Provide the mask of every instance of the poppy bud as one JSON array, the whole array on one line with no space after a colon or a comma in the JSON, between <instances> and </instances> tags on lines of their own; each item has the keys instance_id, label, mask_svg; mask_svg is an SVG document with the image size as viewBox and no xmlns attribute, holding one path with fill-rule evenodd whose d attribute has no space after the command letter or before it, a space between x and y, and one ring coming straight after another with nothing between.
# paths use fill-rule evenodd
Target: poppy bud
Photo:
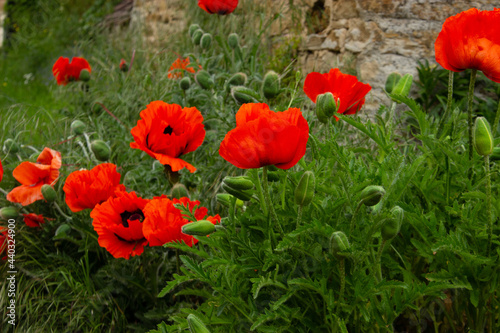
<instances>
[{"instance_id":1,"label":"poppy bud","mask_svg":"<svg viewBox=\"0 0 500 333\"><path fill-rule=\"evenodd\" d=\"M391 73L387 78L386 80L385 87L386 92L390 94L394 89L397 84L402 77L399 73Z\"/></svg>"},{"instance_id":2,"label":"poppy bud","mask_svg":"<svg viewBox=\"0 0 500 333\"><path fill-rule=\"evenodd\" d=\"M127 72L128 70L128 66L127 62L123 59L121 59L119 66L120 70L123 72Z\"/></svg>"},{"instance_id":3,"label":"poppy bud","mask_svg":"<svg viewBox=\"0 0 500 333\"><path fill-rule=\"evenodd\" d=\"M82 69L79 76L79 80L81 81L88 82L90 79L90 72L86 69Z\"/></svg>"},{"instance_id":4,"label":"poppy bud","mask_svg":"<svg viewBox=\"0 0 500 333\"><path fill-rule=\"evenodd\" d=\"M473 139L474 145L476 150L479 155L486 156L492 154L493 150L493 138L491 133L491 129L490 125L487 120L483 117L477 117L475 121L473 132Z\"/></svg>"},{"instance_id":5,"label":"poppy bud","mask_svg":"<svg viewBox=\"0 0 500 333\"><path fill-rule=\"evenodd\" d=\"M209 33L205 33L204 35L203 33L200 43L201 47L205 50L207 50L210 48L212 41L212 35Z\"/></svg>"},{"instance_id":6,"label":"poppy bud","mask_svg":"<svg viewBox=\"0 0 500 333\"><path fill-rule=\"evenodd\" d=\"M187 189L184 185L180 183L177 183L172 187L171 192L171 197L174 198L179 199L183 197L188 197L189 199L189 194Z\"/></svg>"},{"instance_id":7,"label":"poppy bud","mask_svg":"<svg viewBox=\"0 0 500 333\"><path fill-rule=\"evenodd\" d=\"M208 90L212 88L214 84L214 82L210 74L205 70L200 70L196 73L195 78L195 80L200 87L206 90Z\"/></svg>"},{"instance_id":8,"label":"poppy bud","mask_svg":"<svg viewBox=\"0 0 500 333\"><path fill-rule=\"evenodd\" d=\"M191 81L189 77L185 77L180 80L179 85L182 90L186 90L189 89L190 85L191 85Z\"/></svg>"},{"instance_id":9,"label":"poppy bud","mask_svg":"<svg viewBox=\"0 0 500 333\"><path fill-rule=\"evenodd\" d=\"M342 252L346 252L350 249L350 245L347 236L342 231L338 231L333 233L330 239L330 252L335 256L342 256Z\"/></svg>"},{"instance_id":10,"label":"poppy bud","mask_svg":"<svg viewBox=\"0 0 500 333\"><path fill-rule=\"evenodd\" d=\"M385 189L381 186L369 185L371 186L368 186L361 192L360 197L363 204L367 206L373 206L379 203L382 198L385 194Z\"/></svg>"},{"instance_id":11,"label":"poppy bud","mask_svg":"<svg viewBox=\"0 0 500 333\"><path fill-rule=\"evenodd\" d=\"M7 139L4 141L3 150L5 154L11 153L15 153L14 154L18 152L20 148L16 141L15 141L12 139Z\"/></svg>"},{"instance_id":12,"label":"poppy bud","mask_svg":"<svg viewBox=\"0 0 500 333\"><path fill-rule=\"evenodd\" d=\"M268 171L267 175L268 181L273 182L279 181L280 180L280 176L279 176L278 172L270 171ZM259 177L262 177L262 171L259 171Z\"/></svg>"},{"instance_id":13,"label":"poppy bud","mask_svg":"<svg viewBox=\"0 0 500 333\"><path fill-rule=\"evenodd\" d=\"M494 147L493 150L492 155L490 157L491 160L495 161L500 160L500 147Z\"/></svg>"},{"instance_id":14,"label":"poppy bud","mask_svg":"<svg viewBox=\"0 0 500 333\"><path fill-rule=\"evenodd\" d=\"M395 86L392 91L392 94L397 95L405 96L406 97L408 96L411 88L413 77L411 74L406 74L399 80Z\"/></svg>"},{"instance_id":15,"label":"poppy bud","mask_svg":"<svg viewBox=\"0 0 500 333\"><path fill-rule=\"evenodd\" d=\"M188 30L190 37L192 37L195 31L199 30L200 28L201 27L197 24L191 24Z\"/></svg>"},{"instance_id":16,"label":"poppy bud","mask_svg":"<svg viewBox=\"0 0 500 333\"><path fill-rule=\"evenodd\" d=\"M382 235L382 239L386 241L391 239L395 237L399 232L400 228L400 224L397 220L393 218L390 218L385 220L382 226L381 235Z\"/></svg>"},{"instance_id":17,"label":"poppy bud","mask_svg":"<svg viewBox=\"0 0 500 333\"><path fill-rule=\"evenodd\" d=\"M264 77L262 86L262 90L265 97L269 99L274 97L278 95L280 91L280 79L277 73L273 71L269 71Z\"/></svg>"},{"instance_id":18,"label":"poppy bud","mask_svg":"<svg viewBox=\"0 0 500 333\"><path fill-rule=\"evenodd\" d=\"M97 160L102 161L107 161L110 157L111 152L109 147L104 141L100 140L96 140L91 143L91 149L95 156Z\"/></svg>"},{"instance_id":19,"label":"poppy bud","mask_svg":"<svg viewBox=\"0 0 500 333\"><path fill-rule=\"evenodd\" d=\"M19 215L19 214L18 210L14 207L5 207L0 209L0 219L6 221L7 221L10 219L14 219L18 217Z\"/></svg>"},{"instance_id":20,"label":"poppy bud","mask_svg":"<svg viewBox=\"0 0 500 333\"><path fill-rule=\"evenodd\" d=\"M240 73L236 73L227 81L227 85L229 89L232 86L242 86L246 84L247 80L247 75L244 73L238 72Z\"/></svg>"},{"instance_id":21,"label":"poppy bud","mask_svg":"<svg viewBox=\"0 0 500 333\"><path fill-rule=\"evenodd\" d=\"M62 224L56 229L55 233L55 237L61 237L65 236L71 231L71 227L67 224Z\"/></svg>"},{"instance_id":22,"label":"poppy bud","mask_svg":"<svg viewBox=\"0 0 500 333\"><path fill-rule=\"evenodd\" d=\"M240 176L238 177L225 177L223 180L224 183L229 186L236 190L249 190L254 188L254 184L250 177L244 176Z\"/></svg>"},{"instance_id":23,"label":"poppy bud","mask_svg":"<svg viewBox=\"0 0 500 333\"><path fill-rule=\"evenodd\" d=\"M182 227L182 233L189 235L204 236L208 235L214 232L215 230L215 225L209 221L207 220L201 220L199 221L193 222L186 224Z\"/></svg>"},{"instance_id":24,"label":"poppy bud","mask_svg":"<svg viewBox=\"0 0 500 333\"><path fill-rule=\"evenodd\" d=\"M302 206L306 206L310 204L314 196L315 186L315 177L313 171L306 171L302 176L296 188L294 193L295 199L295 204Z\"/></svg>"},{"instance_id":25,"label":"poppy bud","mask_svg":"<svg viewBox=\"0 0 500 333\"><path fill-rule=\"evenodd\" d=\"M319 94L316 100L316 114L319 121L323 123L327 123L336 112L337 112L339 104L335 99L332 93L327 92L320 95Z\"/></svg>"},{"instance_id":26,"label":"poppy bud","mask_svg":"<svg viewBox=\"0 0 500 333\"><path fill-rule=\"evenodd\" d=\"M258 94L253 90L249 88L242 86L234 86L231 90L232 97L233 97L235 101L241 104L250 103L258 103Z\"/></svg>"},{"instance_id":27,"label":"poppy bud","mask_svg":"<svg viewBox=\"0 0 500 333\"><path fill-rule=\"evenodd\" d=\"M247 201L251 199L253 194L252 191L244 190L239 190L235 189L223 182L222 184L222 188L227 192L235 197L244 201Z\"/></svg>"},{"instance_id":28,"label":"poppy bud","mask_svg":"<svg viewBox=\"0 0 500 333\"><path fill-rule=\"evenodd\" d=\"M188 315L187 320L190 332L193 333L210 333L210 332L201 320L193 314L189 314L191 315Z\"/></svg>"},{"instance_id":29,"label":"poppy bud","mask_svg":"<svg viewBox=\"0 0 500 333\"><path fill-rule=\"evenodd\" d=\"M216 199L217 201L218 202L224 206L229 207L230 207L231 201L231 200L233 197L232 195L225 193L220 193L216 195ZM244 207L243 206L243 201L239 199L236 199L236 206L240 208Z\"/></svg>"},{"instance_id":30,"label":"poppy bud","mask_svg":"<svg viewBox=\"0 0 500 333\"><path fill-rule=\"evenodd\" d=\"M192 40L195 45L200 45L200 42L203 35L203 31L201 29L197 29L192 36Z\"/></svg>"},{"instance_id":31,"label":"poppy bud","mask_svg":"<svg viewBox=\"0 0 500 333\"><path fill-rule=\"evenodd\" d=\"M396 206L391 209L391 212L394 218L398 221L399 225L403 225L402 224L404 217L404 211L400 206Z\"/></svg>"},{"instance_id":32,"label":"poppy bud","mask_svg":"<svg viewBox=\"0 0 500 333\"><path fill-rule=\"evenodd\" d=\"M57 198L57 194L53 187L52 186L48 184L44 184L41 188L41 192L44 199L48 202L52 202L56 200Z\"/></svg>"},{"instance_id":33,"label":"poppy bud","mask_svg":"<svg viewBox=\"0 0 500 333\"><path fill-rule=\"evenodd\" d=\"M79 120L76 120L71 123L71 128L72 132L76 135L81 135L85 132L86 126L83 122Z\"/></svg>"},{"instance_id":34,"label":"poppy bud","mask_svg":"<svg viewBox=\"0 0 500 333\"><path fill-rule=\"evenodd\" d=\"M228 37L228 44L230 48L234 50L235 49L239 47L239 38L238 34L234 33L231 33Z\"/></svg>"}]
</instances>

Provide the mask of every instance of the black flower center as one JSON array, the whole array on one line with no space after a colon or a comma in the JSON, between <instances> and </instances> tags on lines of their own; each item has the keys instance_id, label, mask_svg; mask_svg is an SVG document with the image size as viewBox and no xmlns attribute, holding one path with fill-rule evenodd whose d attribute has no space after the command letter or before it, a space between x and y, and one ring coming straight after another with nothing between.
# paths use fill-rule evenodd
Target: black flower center
<instances>
[{"instance_id":1,"label":"black flower center","mask_svg":"<svg viewBox=\"0 0 500 333\"><path fill-rule=\"evenodd\" d=\"M122 220L122 224L123 226L128 228L130 226L129 225L128 221L139 220L141 223L144 219L144 216L141 210L137 209L139 210L137 210L133 212L124 211L124 212L120 214Z\"/></svg>"},{"instance_id":2,"label":"black flower center","mask_svg":"<svg viewBox=\"0 0 500 333\"><path fill-rule=\"evenodd\" d=\"M171 134L173 131L173 129L170 125L168 126L164 129L163 134Z\"/></svg>"}]
</instances>

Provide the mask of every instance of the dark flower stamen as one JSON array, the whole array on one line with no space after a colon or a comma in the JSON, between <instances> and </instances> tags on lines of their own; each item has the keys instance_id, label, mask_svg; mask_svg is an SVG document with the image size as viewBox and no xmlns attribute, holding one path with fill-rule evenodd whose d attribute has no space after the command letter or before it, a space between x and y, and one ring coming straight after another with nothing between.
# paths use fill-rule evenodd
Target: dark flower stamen
<instances>
[{"instance_id":1,"label":"dark flower stamen","mask_svg":"<svg viewBox=\"0 0 500 333\"><path fill-rule=\"evenodd\" d=\"M128 228L130 226L129 225L128 221L139 220L141 223L144 219L144 216L141 210L137 210L133 212L130 212L126 211L120 214L122 220L122 224L123 226Z\"/></svg>"}]
</instances>

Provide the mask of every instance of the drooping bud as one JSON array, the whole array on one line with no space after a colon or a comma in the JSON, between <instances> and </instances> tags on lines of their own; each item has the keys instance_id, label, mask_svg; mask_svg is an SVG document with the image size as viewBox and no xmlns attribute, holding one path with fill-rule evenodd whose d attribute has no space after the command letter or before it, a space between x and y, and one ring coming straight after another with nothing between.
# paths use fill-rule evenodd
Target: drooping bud
<instances>
[{"instance_id":1,"label":"drooping bud","mask_svg":"<svg viewBox=\"0 0 500 333\"><path fill-rule=\"evenodd\" d=\"M214 232L215 230L215 225L211 222L207 220L202 220L194 222L193 222L186 224L182 227L182 233L189 235L196 236L205 236L210 234Z\"/></svg>"},{"instance_id":2,"label":"drooping bud","mask_svg":"<svg viewBox=\"0 0 500 333\"><path fill-rule=\"evenodd\" d=\"M179 199L183 197L188 197L189 199L189 194L187 189L184 185L180 183L176 183L172 188L170 193L173 200L173 198Z\"/></svg>"},{"instance_id":3,"label":"drooping bud","mask_svg":"<svg viewBox=\"0 0 500 333\"><path fill-rule=\"evenodd\" d=\"M19 214L18 210L14 207L4 207L0 209L0 219L6 221L7 221L10 219L14 219L18 217L19 215Z\"/></svg>"},{"instance_id":4,"label":"drooping bud","mask_svg":"<svg viewBox=\"0 0 500 333\"><path fill-rule=\"evenodd\" d=\"M386 241L391 239L395 237L399 232L400 228L400 224L399 223L396 219L392 218L387 218L383 223L381 231L382 239Z\"/></svg>"},{"instance_id":5,"label":"drooping bud","mask_svg":"<svg viewBox=\"0 0 500 333\"><path fill-rule=\"evenodd\" d=\"M310 204L314 196L315 188L315 177L313 171L306 171L302 176L295 190L294 195L296 204L302 206L306 206Z\"/></svg>"},{"instance_id":6,"label":"drooping bud","mask_svg":"<svg viewBox=\"0 0 500 333\"><path fill-rule=\"evenodd\" d=\"M16 141L15 141L12 139L6 139L4 142L3 146L3 150L5 154L13 153L14 154L18 152L20 148Z\"/></svg>"},{"instance_id":7,"label":"drooping bud","mask_svg":"<svg viewBox=\"0 0 500 333\"><path fill-rule=\"evenodd\" d=\"M321 123L327 123L337 111L339 106L338 102L335 99L331 92L326 92L326 93L318 95L316 102L316 114Z\"/></svg>"},{"instance_id":8,"label":"drooping bud","mask_svg":"<svg viewBox=\"0 0 500 333\"><path fill-rule=\"evenodd\" d=\"M386 80L385 87L386 92L390 94L391 93L392 93L395 87L399 81L402 77L399 73L391 73L387 78Z\"/></svg>"},{"instance_id":9,"label":"drooping bud","mask_svg":"<svg viewBox=\"0 0 500 333\"><path fill-rule=\"evenodd\" d=\"M251 89L243 86L234 86L231 90L231 94L234 99L237 103L243 104L248 103L258 103L259 101L258 93Z\"/></svg>"},{"instance_id":10,"label":"drooping bud","mask_svg":"<svg viewBox=\"0 0 500 333\"><path fill-rule=\"evenodd\" d=\"M250 177L246 176L239 176L237 177L225 177L223 180L224 183L229 186L236 190L249 190L254 188L254 184Z\"/></svg>"},{"instance_id":11,"label":"drooping bud","mask_svg":"<svg viewBox=\"0 0 500 333\"><path fill-rule=\"evenodd\" d=\"M373 206L379 203L382 198L385 194L385 189L381 186L370 185L365 188L360 194L360 198L363 204L367 206Z\"/></svg>"},{"instance_id":12,"label":"drooping bud","mask_svg":"<svg viewBox=\"0 0 500 333\"><path fill-rule=\"evenodd\" d=\"M274 97L278 95L280 91L280 79L277 73L273 71L268 71L264 77L262 86L262 90L265 97L269 99Z\"/></svg>"},{"instance_id":13,"label":"drooping bud","mask_svg":"<svg viewBox=\"0 0 500 333\"><path fill-rule=\"evenodd\" d=\"M404 216L404 210L399 206L394 206L391 210L393 217L399 224L401 226L403 222Z\"/></svg>"},{"instance_id":14,"label":"drooping bud","mask_svg":"<svg viewBox=\"0 0 500 333\"><path fill-rule=\"evenodd\" d=\"M246 84L247 80L247 76L245 73L239 72L240 73L235 73L227 82L227 86L229 90L232 86L242 86Z\"/></svg>"},{"instance_id":15,"label":"drooping bud","mask_svg":"<svg viewBox=\"0 0 500 333\"><path fill-rule=\"evenodd\" d=\"M79 80L84 82L88 82L90 79L90 72L86 69L82 69L79 76Z\"/></svg>"},{"instance_id":16,"label":"drooping bud","mask_svg":"<svg viewBox=\"0 0 500 333\"><path fill-rule=\"evenodd\" d=\"M57 238L63 237L67 235L71 230L71 227L67 224L61 224L56 230L54 236Z\"/></svg>"},{"instance_id":17,"label":"drooping bud","mask_svg":"<svg viewBox=\"0 0 500 333\"><path fill-rule=\"evenodd\" d=\"M85 132L86 126L83 122L79 120L76 120L71 123L71 128L72 132L76 135L81 135Z\"/></svg>"},{"instance_id":18,"label":"drooping bud","mask_svg":"<svg viewBox=\"0 0 500 333\"><path fill-rule=\"evenodd\" d=\"M128 65L126 61L122 58L120 62L119 67L122 72L127 72L128 70Z\"/></svg>"},{"instance_id":19,"label":"drooping bud","mask_svg":"<svg viewBox=\"0 0 500 333\"><path fill-rule=\"evenodd\" d=\"M52 202L56 200L57 198L57 194L53 187L52 186L48 184L44 184L41 188L41 192L44 199L48 202Z\"/></svg>"},{"instance_id":20,"label":"drooping bud","mask_svg":"<svg viewBox=\"0 0 500 333\"><path fill-rule=\"evenodd\" d=\"M230 195L232 194L222 193L220 193L216 195L216 200L221 204L226 207L230 207L231 203L231 199L235 196ZM242 200L236 198L236 207L242 208L244 203L243 202Z\"/></svg>"},{"instance_id":21,"label":"drooping bud","mask_svg":"<svg viewBox=\"0 0 500 333\"><path fill-rule=\"evenodd\" d=\"M191 24L188 31L189 31L190 38L191 37L193 37L194 32L200 29L200 26L197 24Z\"/></svg>"},{"instance_id":22,"label":"drooping bud","mask_svg":"<svg viewBox=\"0 0 500 333\"><path fill-rule=\"evenodd\" d=\"M195 78L195 80L200 87L206 90L208 90L212 88L214 84L214 82L210 74L205 70L200 70L196 73Z\"/></svg>"},{"instance_id":23,"label":"drooping bud","mask_svg":"<svg viewBox=\"0 0 500 333\"><path fill-rule=\"evenodd\" d=\"M227 192L235 197L244 201L247 201L251 199L253 192L254 191L246 190L239 190L235 189L223 182L222 184L222 188Z\"/></svg>"},{"instance_id":24,"label":"drooping bud","mask_svg":"<svg viewBox=\"0 0 500 333\"><path fill-rule=\"evenodd\" d=\"M97 160L102 161L107 161L110 157L111 153L110 148L104 141L100 140L96 140L91 143L91 149L95 156Z\"/></svg>"},{"instance_id":25,"label":"drooping bud","mask_svg":"<svg viewBox=\"0 0 500 333\"><path fill-rule=\"evenodd\" d=\"M211 333L208 329L200 319L193 314L189 314L191 315L188 315L187 320L190 332L193 333Z\"/></svg>"},{"instance_id":26,"label":"drooping bud","mask_svg":"<svg viewBox=\"0 0 500 333\"><path fill-rule=\"evenodd\" d=\"M207 50L210 48L212 41L212 35L209 33L205 33L204 35L203 33L200 43L201 47L205 50Z\"/></svg>"},{"instance_id":27,"label":"drooping bud","mask_svg":"<svg viewBox=\"0 0 500 333\"><path fill-rule=\"evenodd\" d=\"M343 253L348 252L350 248L350 244L346 235L342 231L338 231L333 233L330 239L330 251L332 255L337 256L343 256Z\"/></svg>"},{"instance_id":28,"label":"drooping bud","mask_svg":"<svg viewBox=\"0 0 500 333\"><path fill-rule=\"evenodd\" d=\"M234 33L231 33L228 37L228 44L230 48L234 50L235 49L239 47L239 38L238 34Z\"/></svg>"},{"instance_id":29,"label":"drooping bud","mask_svg":"<svg viewBox=\"0 0 500 333\"><path fill-rule=\"evenodd\" d=\"M189 89L190 85L191 85L191 81L189 77L185 77L180 80L179 85L182 90L186 90Z\"/></svg>"},{"instance_id":30,"label":"drooping bud","mask_svg":"<svg viewBox=\"0 0 500 333\"><path fill-rule=\"evenodd\" d=\"M409 94L412 84L413 76L410 74L406 74L399 80L395 86L392 91L392 94L397 95L399 95L407 97Z\"/></svg>"},{"instance_id":31,"label":"drooping bud","mask_svg":"<svg viewBox=\"0 0 500 333\"><path fill-rule=\"evenodd\" d=\"M473 140L475 148L478 154L484 156L492 154L493 150L493 138L491 133L491 129L490 125L487 120L483 117L477 117L475 121L473 132Z\"/></svg>"},{"instance_id":32,"label":"drooping bud","mask_svg":"<svg viewBox=\"0 0 500 333\"><path fill-rule=\"evenodd\" d=\"M195 31L192 36L192 40L195 45L200 45L200 42L203 35L203 31L200 29L199 29Z\"/></svg>"}]
</instances>

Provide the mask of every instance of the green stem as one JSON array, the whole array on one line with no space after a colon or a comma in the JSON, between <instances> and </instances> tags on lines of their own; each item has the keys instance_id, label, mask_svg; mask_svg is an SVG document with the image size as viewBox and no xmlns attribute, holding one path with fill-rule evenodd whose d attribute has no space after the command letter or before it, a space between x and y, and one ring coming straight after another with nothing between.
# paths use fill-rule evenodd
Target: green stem
<instances>
[{"instance_id":1,"label":"green stem","mask_svg":"<svg viewBox=\"0 0 500 333\"><path fill-rule=\"evenodd\" d=\"M492 233L492 222L491 205L492 207L491 182L490 170L489 161L489 155L485 155L484 157L486 173L486 181L487 203L487 219L488 227L487 225L488 235L488 247L487 254L489 257L491 249Z\"/></svg>"},{"instance_id":2,"label":"green stem","mask_svg":"<svg viewBox=\"0 0 500 333\"><path fill-rule=\"evenodd\" d=\"M267 216L267 212L268 212L265 199L264 200L264 196L260 180L258 178L258 174L257 170L255 170L256 184L257 192L258 194L261 207L262 210L265 216Z\"/></svg>"},{"instance_id":3,"label":"green stem","mask_svg":"<svg viewBox=\"0 0 500 333\"><path fill-rule=\"evenodd\" d=\"M377 254L376 260L377 268L377 274L378 282L382 281L382 271L381 262L381 258L386 242L386 240L382 240L379 250Z\"/></svg>"},{"instance_id":4,"label":"green stem","mask_svg":"<svg viewBox=\"0 0 500 333\"><path fill-rule=\"evenodd\" d=\"M298 229L301 223L301 220L302 216L303 206L301 205L300 204L298 208L297 221L297 226L296 226Z\"/></svg>"},{"instance_id":5,"label":"green stem","mask_svg":"<svg viewBox=\"0 0 500 333\"><path fill-rule=\"evenodd\" d=\"M499 100L497 108L497 110L495 118L492 129L493 131L493 135L494 137L497 131L498 126L500 119L500 100Z\"/></svg>"},{"instance_id":6,"label":"green stem","mask_svg":"<svg viewBox=\"0 0 500 333\"><path fill-rule=\"evenodd\" d=\"M343 297L345 289L345 259L342 257L340 260L339 264L340 284L341 284L340 289L339 296L337 304L337 306L341 306L340 305L343 300Z\"/></svg>"},{"instance_id":7,"label":"green stem","mask_svg":"<svg viewBox=\"0 0 500 333\"><path fill-rule=\"evenodd\" d=\"M453 88L453 81L454 73L453 71L449 71L448 90L448 95L447 104L446 108L445 113L442 117L439 124L437 135L439 137L440 134L443 129L445 121L448 117L451 111L452 104Z\"/></svg>"},{"instance_id":8,"label":"green stem","mask_svg":"<svg viewBox=\"0 0 500 333\"><path fill-rule=\"evenodd\" d=\"M387 131L387 135L389 139L390 140L391 140L393 127L393 121L396 105L397 107L397 103L393 101L391 105L388 122Z\"/></svg>"},{"instance_id":9,"label":"green stem","mask_svg":"<svg viewBox=\"0 0 500 333\"><path fill-rule=\"evenodd\" d=\"M269 167L265 166L263 168L263 180L262 184L263 184L264 195L266 202L267 205L271 213L271 217L278 226L280 230L281 234L284 234L281 224L280 224L276 213L274 207L271 202L270 194L269 189L268 180L267 176L268 168Z\"/></svg>"},{"instance_id":10,"label":"green stem","mask_svg":"<svg viewBox=\"0 0 500 333\"><path fill-rule=\"evenodd\" d=\"M63 212L59 205L58 206L57 202L53 202L53 204L57 211L64 217L68 220L72 220L72 218Z\"/></svg>"},{"instance_id":11,"label":"green stem","mask_svg":"<svg viewBox=\"0 0 500 333\"><path fill-rule=\"evenodd\" d=\"M474 90L475 82L477 71L476 69L472 69L471 74L469 87L468 98L468 120L469 132L468 130L469 136L469 160L472 161L473 159L473 132L472 111L474 95Z\"/></svg>"}]
</instances>

